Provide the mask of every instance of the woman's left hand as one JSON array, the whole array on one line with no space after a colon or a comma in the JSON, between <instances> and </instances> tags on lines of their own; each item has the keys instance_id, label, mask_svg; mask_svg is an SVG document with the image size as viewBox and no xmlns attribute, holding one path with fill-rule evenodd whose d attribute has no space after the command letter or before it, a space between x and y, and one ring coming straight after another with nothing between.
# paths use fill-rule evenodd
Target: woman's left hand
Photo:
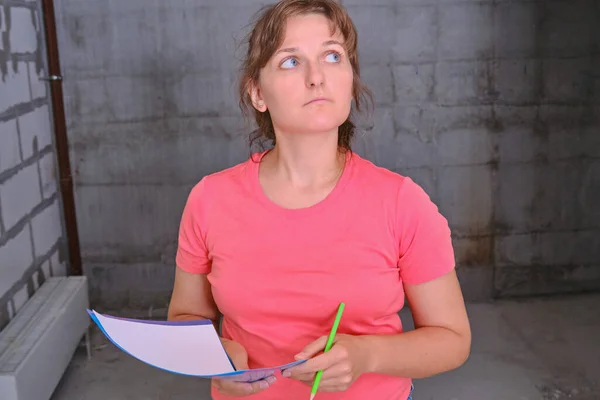
<instances>
[{"instance_id":1,"label":"woman's left hand","mask_svg":"<svg viewBox=\"0 0 600 400\"><path fill-rule=\"evenodd\" d=\"M316 355L324 350L327 340L327 336L323 336L307 346L297 355L295 359L309 359L304 363L293 367L283 372L283 376L298 380L312 387L316 371L323 370L323 374L319 386L319 391L328 392L338 392L347 390L360 375L368 371L369 356L364 337L348 335L336 335L334 344L328 352Z\"/></svg>"}]
</instances>

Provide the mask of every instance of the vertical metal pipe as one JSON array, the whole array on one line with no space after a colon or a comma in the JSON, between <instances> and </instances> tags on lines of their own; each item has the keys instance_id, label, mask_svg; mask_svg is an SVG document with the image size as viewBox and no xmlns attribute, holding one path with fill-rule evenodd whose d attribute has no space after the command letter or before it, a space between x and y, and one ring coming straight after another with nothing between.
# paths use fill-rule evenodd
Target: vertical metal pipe
<instances>
[{"instance_id":1,"label":"vertical metal pipe","mask_svg":"<svg viewBox=\"0 0 600 400\"><path fill-rule=\"evenodd\" d=\"M63 205L64 221L68 245L69 275L82 275L82 266L74 198L72 177L69 156L69 149L64 109L62 84L56 28L56 24L53 0L41 0L47 55L48 75L60 78L48 80L51 96L55 141L57 156L59 179L59 186Z\"/></svg>"}]
</instances>

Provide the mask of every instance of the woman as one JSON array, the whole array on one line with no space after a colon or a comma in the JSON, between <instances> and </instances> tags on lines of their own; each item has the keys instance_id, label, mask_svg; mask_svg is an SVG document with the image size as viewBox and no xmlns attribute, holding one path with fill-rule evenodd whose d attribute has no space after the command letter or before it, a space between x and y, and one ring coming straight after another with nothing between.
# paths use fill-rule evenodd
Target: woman
<instances>
[{"instance_id":1,"label":"woman","mask_svg":"<svg viewBox=\"0 0 600 400\"><path fill-rule=\"evenodd\" d=\"M410 179L376 166L349 150L355 127L351 121L352 102L358 110L367 91L360 82L355 28L346 11L333 0L284 0L265 9L252 30L241 82L242 105L252 107L260 135L274 143L273 149L255 154L248 161L203 178L191 191L181 221L174 288L169 309L170 320L203 319L222 320L223 344L238 369L265 367L288 363L296 358L309 360L285 372L251 384L213 379L212 397L219 400L248 395L256 399L308 399L315 371L324 370L317 399L361 399L394 400L411 398L412 378L426 377L459 367L467 359L470 349L470 328L456 275L449 226L424 191ZM328 353L321 353L339 302L347 303L334 345ZM404 333L398 313L407 297L417 329Z\"/></svg>"}]
</instances>

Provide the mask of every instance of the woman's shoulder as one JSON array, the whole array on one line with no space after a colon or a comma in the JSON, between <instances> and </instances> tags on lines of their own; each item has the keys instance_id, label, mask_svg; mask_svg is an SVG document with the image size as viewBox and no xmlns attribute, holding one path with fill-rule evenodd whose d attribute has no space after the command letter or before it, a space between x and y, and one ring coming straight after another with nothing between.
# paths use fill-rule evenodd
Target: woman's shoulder
<instances>
[{"instance_id":1,"label":"woman's shoulder","mask_svg":"<svg viewBox=\"0 0 600 400\"><path fill-rule=\"evenodd\" d=\"M380 193L387 191L392 195L395 200L403 203L410 202L429 202L430 198L422 186L415 182L411 177L379 165L374 162L353 153L355 166L357 171L357 176L362 186L376 192Z\"/></svg>"},{"instance_id":2,"label":"woman's shoulder","mask_svg":"<svg viewBox=\"0 0 600 400\"><path fill-rule=\"evenodd\" d=\"M232 166L206 174L193 186L190 192L190 197L199 198L212 198L224 195L230 195L239 190L243 190L244 185L247 183L247 178L248 168L251 168L252 158L249 158Z\"/></svg>"},{"instance_id":3,"label":"woman's shoulder","mask_svg":"<svg viewBox=\"0 0 600 400\"><path fill-rule=\"evenodd\" d=\"M407 180L410 181L410 178L402 174L377 164L369 159L354 153L351 155L356 173L356 177L362 181L361 184L373 185L382 188L388 188L397 191L400 186L404 185Z\"/></svg>"}]
</instances>

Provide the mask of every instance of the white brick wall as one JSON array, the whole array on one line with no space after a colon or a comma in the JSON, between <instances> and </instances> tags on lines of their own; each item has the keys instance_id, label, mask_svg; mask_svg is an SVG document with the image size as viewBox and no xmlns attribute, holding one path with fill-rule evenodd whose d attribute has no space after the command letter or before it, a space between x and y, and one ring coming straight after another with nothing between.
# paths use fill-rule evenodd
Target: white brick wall
<instances>
[{"instance_id":1,"label":"white brick wall","mask_svg":"<svg viewBox=\"0 0 600 400\"><path fill-rule=\"evenodd\" d=\"M3 123L0 122L0 173L17 165L21 162L19 147L19 139L17 131L17 124L16 120L10 120Z\"/></svg>"},{"instance_id":2,"label":"white brick wall","mask_svg":"<svg viewBox=\"0 0 600 400\"><path fill-rule=\"evenodd\" d=\"M57 189L57 173L55 159L56 155L53 153L48 153L40 159L40 172L42 187L42 194L43 198L47 199L56 193Z\"/></svg>"},{"instance_id":3,"label":"white brick wall","mask_svg":"<svg viewBox=\"0 0 600 400\"><path fill-rule=\"evenodd\" d=\"M67 274L66 266L64 262L60 262L59 260L58 251L51 256L50 261L52 268L52 275L55 276L66 276Z\"/></svg>"},{"instance_id":4,"label":"white brick wall","mask_svg":"<svg viewBox=\"0 0 600 400\"><path fill-rule=\"evenodd\" d=\"M30 101L29 83L26 64L23 62L17 62L17 71L15 72L12 66L12 62L9 62L7 74L4 81L0 80L0 90L2 94L0 97L0 113L17 104L18 104Z\"/></svg>"},{"instance_id":5,"label":"white brick wall","mask_svg":"<svg viewBox=\"0 0 600 400\"><path fill-rule=\"evenodd\" d=\"M36 31L33 24L31 12L28 8L22 8L10 7L11 17L11 29L9 33L10 47L12 53L24 53L28 52L32 53L36 51L37 47Z\"/></svg>"},{"instance_id":6,"label":"white brick wall","mask_svg":"<svg viewBox=\"0 0 600 400\"><path fill-rule=\"evenodd\" d=\"M40 19L36 8L19 6L20 2L9 2L0 10L0 36L8 38L8 42L0 40L0 49L7 51L7 70L0 82L0 298L4 300L0 307L9 309L9 319L27 303L31 289L36 290L43 278L65 274L65 264L58 261L58 248L50 254L62 235L61 213L57 193L55 153L53 147L53 133L49 111L47 84L38 78L45 72L36 70L35 55L39 50L37 31ZM11 31L6 33L6 20L9 16L11 21ZM19 61L14 63L16 53ZM0 330L4 328L2 320Z\"/></svg>"},{"instance_id":7,"label":"white brick wall","mask_svg":"<svg viewBox=\"0 0 600 400\"><path fill-rule=\"evenodd\" d=\"M32 219L33 240L36 257L44 256L57 242L61 235L60 215L59 204L57 200L55 200L52 205L43 210L43 211Z\"/></svg>"},{"instance_id":8,"label":"white brick wall","mask_svg":"<svg viewBox=\"0 0 600 400\"><path fill-rule=\"evenodd\" d=\"M4 246L0 247L0 266L1 270L0 289L0 294L6 293L16 281L20 279L33 262L33 256L31 236L28 228L21 231L18 235L11 239Z\"/></svg>"},{"instance_id":9,"label":"white brick wall","mask_svg":"<svg viewBox=\"0 0 600 400\"><path fill-rule=\"evenodd\" d=\"M6 30L6 24L3 9L0 9L0 38L4 37L3 32L7 31ZM4 47L4 41L2 40L0 40L0 50L5 50Z\"/></svg>"},{"instance_id":10,"label":"white brick wall","mask_svg":"<svg viewBox=\"0 0 600 400\"><path fill-rule=\"evenodd\" d=\"M15 224L32 211L35 206L41 202L41 198L37 168L37 164L31 164L18 172L0 186L0 198L2 206L2 217L7 230L11 229Z\"/></svg>"},{"instance_id":11,"label":"white brick wall","mask_svg":"<svg viewBox=\"0 0 600 400\"><path fill-rule=\"evenodd\" d=\"M47 83L39 78L47 75L43 69L38 73L33 63L30 66L29 76L32 93L32 99L44 98L47 94Z\"/></svg>"},{"instance_id":12,"label":"white brick wall","mask_svg":"<svg viewBox=\"0 0 600 400\"><path fill-rule=\"evenodd\" d=\"M37 108L31 112L26 114L19 118L19 125L23 150L23 155L24 159L27 159L33 155L33 142L37 136L38 150L41 150L48 146L52 143L52 132L50 122L49 109L47 105Z\"/></svg>"}]
</instances>

